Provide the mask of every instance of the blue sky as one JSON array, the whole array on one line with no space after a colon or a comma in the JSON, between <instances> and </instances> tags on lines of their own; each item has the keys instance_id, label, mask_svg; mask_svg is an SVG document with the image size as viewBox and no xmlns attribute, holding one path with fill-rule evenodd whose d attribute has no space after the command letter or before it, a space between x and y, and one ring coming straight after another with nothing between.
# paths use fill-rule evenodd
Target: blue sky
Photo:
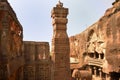
<instances>
[{"instance_id":1,"label":"blue sky","mask_svg":"<svg viewBox=\"0 0 120 80\"><path fill-rule=\"evenodd\" d=\"M55 7L58 1L59 0L8 0L11 5L16 13L18 18L18 19L23 27L24 40L33 41L44 41L51 42L52 36L52 28L51 11L53 7ZM69 21L67 25L68 26L68 30L67 31L69 36L77 34L81 32L91 25L99 20L99 18L103 16L106 10L112 6L112 2L116 1L114 0L61 0L62 3L63 1L64 7L69 8L69 13L68 17Z\"/></svg>"}]
</instances>

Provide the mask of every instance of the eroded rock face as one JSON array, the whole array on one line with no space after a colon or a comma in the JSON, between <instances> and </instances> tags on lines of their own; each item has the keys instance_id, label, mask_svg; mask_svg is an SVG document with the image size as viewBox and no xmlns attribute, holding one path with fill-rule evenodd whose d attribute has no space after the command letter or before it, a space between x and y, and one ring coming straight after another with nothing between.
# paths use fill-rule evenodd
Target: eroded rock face
<instances>
[{"instance_id":1,"label":"eroded rock face","mask_svg":"<svg viewBox=\"0 0 120 80\"><path fill-rule=\"evenodd\" d=\"M106 69L110 69L108 70L104 70L107 72L111 72L113 71L118 72L120 67L119 68L120 64L119 65L120 61L120 0L116 0L113 4L113 7L107 10L104 15L98 22L91 26L87 29L81 33L77 35L73 36L69 38L70 40L70 56L72 57L79 58L81 66L84 64L84 55L87 53L93 53L98 52L96 53L102 54L100 53L104 54L103 60L104 58L106 61L104 65L108 65Z\"/></svg>"},{"instance_id":2,"label":"eroded rock face","mask_svg":"<svg viewBox=\"0 0 120 80\"><path fill-rule=\"evenodd\" d=\"M49 60L50 59L50 55L49 52L50 54L49 49L49 43L47 42L42 42L28 41L24 41L24 55L26 64L28 62L39 60L45 59Z\"/></svg>"},{"instance_id":3,"label":"eroded rock face","mask_svg":"<svg viewBox=\"0 0 120 80\"><path fill-rule=\"evenodd\" d=\"M116 0L116 2L114 2L113 7L107 10L105 14L101 19L99 22L99 26L101 26L100 29L104 29L105 30L106 42L107 42L106 45L106 58L108 62L109 66L111 66L111 70L109 70L110 72L115 71L115 72L119 72L120 64L119 65L120 61L120 0ZM102 26L103 25L105 26Z\"/></svg>"},{"instance_id":4,"label":"eroded rock face","mask_svg":"<svg viewBox=\"0 0 120 80\"><path fill-rule=\"evenodd\" d=\"M104 40L100 39L100 36L98 36L99 32L98 31L98 23L97 22L91 26L87 29L81 33L77 35L70 37L70 56L76 58L78 58L80 60L79 63L81 65L85 64L84 63L84 60L87 53L93 53L98 52L99 53L103 53L104 49L103 51L104 45L103 44L105 43Z\"/></svg>"},{"instance_id":5,"label":"eroded rock face","mask_svg":"<svg viewBox=\"0 0 120 80\"><path fill-rule=\"evenodd\" d=\"M18 76L19 74L19 79L22 80L23 78L23 74L22 76L23 70L24 61L23 54L23 31L22 27L17 18L15 13L8 2L6 1L8 0L0 0L0 80L15 80ZM16 73L17 72L19 73Z\"/></svg>"},{"instance_id":6,"label":"eroded rock face","mask_svg":"<svg viewBox=\"0 0 120 80\"><path fill-rule=\"evenodd\" d=\"M49 43L47 42L40 42L28 41L24 41L24 56L25 60L24 73L24 80L38 80L42 79L47 80L51 80L53 75L52 76L52 72L51 74L53 68L52 66L53 64L51 60L50 61L49 47Z\"/></svg>"}]
</instances>

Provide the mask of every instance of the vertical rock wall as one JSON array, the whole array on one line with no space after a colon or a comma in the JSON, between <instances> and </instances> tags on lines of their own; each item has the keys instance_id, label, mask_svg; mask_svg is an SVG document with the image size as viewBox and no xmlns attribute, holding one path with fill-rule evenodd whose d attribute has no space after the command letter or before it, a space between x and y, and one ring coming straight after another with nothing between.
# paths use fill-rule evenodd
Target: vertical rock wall
<instances>
[{"instance_id":1,"label":"vertical rock wall","mask_svg":"<svg viewBox=\"0 0 120 80\"><path fill-rule=\"evenodd\" d=\"M52 71L53 67L52 66L53 64L51 60L50 59L49 47L49 43L47 42L40 42L28 41L24 41L24 56L25 60L24 73L24 80L51 80L53 75L52 76Z\"/></svg>"},{"instance_id":2,"label":"vertical rock wall","mask_svg":"<svg viewBox=\"0 0 120 80\"><path fill-rule=\"evenodd\" d=\"M83 59L84 61L84 55L87 51L87 53L92 53L96 52L99 53L103 53L104 55L104 59L106 60L103 65L103 71L107 73L115 71L115 72L119 72L119 67L120 65L117 63L120 63L120 0L116 0L113 4L113 7L108 9L105 13L103 17L100 18L98 22L91 26L81 33L76 35L69 38L70 40L70 53L71 57L78 58L79 60L80 67L81 65L82 67L84 63Z\"/></svg>"},{"instance_id":3,"label":"vertical rock wall","mask_svg":"<svg viewBox=\"0 0 120 80\"><path fill-rule=\"evenodd\" d=\"M23 51L23 31L22 27L17 18L16 15L11 7L7 1L8 0L3 0L1 1L0 2L0 79L2 80L6 80L10 79L15 80L18 76L18 74L21 78L18 78L21 80L22 78L22 75L19 75L23 73L22 68L24 64ZM20 74L16 73L19 72Z\"/></svg>"},{"instance_id":4,"label":"vertical rock wall","mask_svg":"<svg viewBox=\"0 0 120 80\"><path fill-rule=\"evenodd\" d=\"M108 72L112 72L116 71L114 72L119 72L120 68L119 69L120 64L117 63L120 63L120 0L116 0L113 4L113 7L107 10L104 16L100 19L99 24L99 28L100 32L103 32L103 29L105 33L103 34L105 34L106 46L106 58L108 62L108 66L109 64L107 71L106 69L106 73L108 70Z\"/></svg>"}]
</instances>

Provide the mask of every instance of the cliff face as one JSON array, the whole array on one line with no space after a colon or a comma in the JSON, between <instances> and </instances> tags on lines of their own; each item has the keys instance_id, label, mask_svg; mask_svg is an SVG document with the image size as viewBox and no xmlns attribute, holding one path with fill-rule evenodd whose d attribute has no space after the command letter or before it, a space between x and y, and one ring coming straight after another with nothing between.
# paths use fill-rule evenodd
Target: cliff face
<instances>
[{"instance_id":1,"label":"cliff face","mask_svg":"<svg viewBox=\"0 0 120 80\"><path fill-rule=\"evenodd\" d=\"M119 71L120 63L119 65L120 61L120 0L115 0L117 1L113 3L113 7L107 10L104 16L100 19L99 24L99 29L100 33L102 33L104 29L105 34L106 46L106 59L109 65L109 68L111 68L107 71L111 72L113 71L117 72Z\"/></svg>"},{"instance_id":2,"label":"cliff face","mask_svg":"<svg viewBox=\"0 0 120 80\"><path fill-rule=\"evenodd\" d=\"M69 38L70 42L70 57L77 59L79 59L79 64L81 67L84 63L84 60L85 56L88 51L90 52L94 52L94 51L93 47L94 49L93 44L97 39L97 33L98 35L97 30L98 23L97 22L91 26L81 33L74 36L72 36ZM89 47L89 51L88 49Z\"/></svg>"},{"instance_id":3,"label":"cliff face","mask_svg":"<svg viewBox=\"0 0 120 80\"><path fill-rule=\"evenodd\" d=\"M106 72L113 72L113 71L117 72L119 71L120 61L120 0L116 0L113 4L113 7L107 10L106 11L103 17L102 16L98 22L91 26L81 33L76 35L69 38L70 40L70 56L76 58L80 59L79 60L79 64L82 66L84 63L84 57L86 54L87 53L92 53L96 52L100 54L104 54L104 59L105 61L103 65L103 70Z\"/></svg>"},{"instance_id":4,"label":"cliff face","mask_svg":"<svg viewBox=\"0 0 120 80\"><path fill-rule=\"evenodd\" d=\"M7 0L0 0L0 80L15 80L18 76L19 74L19 79L23 79L23 74L22 76L23 70L24 60L23 56L24 57L22 46L23 46L23 29L21 25L18 20L14 11L11 7L9 3L8 4Z\"/></svg>"}]
</instances>

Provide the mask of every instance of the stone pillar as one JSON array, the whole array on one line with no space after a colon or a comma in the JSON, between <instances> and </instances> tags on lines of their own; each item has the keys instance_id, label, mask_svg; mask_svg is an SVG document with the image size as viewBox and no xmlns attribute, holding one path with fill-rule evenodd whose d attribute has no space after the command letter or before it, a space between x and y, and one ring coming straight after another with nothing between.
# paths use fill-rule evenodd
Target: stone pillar
<instances>
[{"instance_id":1,"label":"stone pillar","mask_svg":"<svg viewBox=\"0 0 120 80\"><path fill-rule=\"evenodd\" d=\"M93 74L92 71L93 73L92 69L93 71L92 67L92 65L89 69L92 75Z\"/></svg>"},{"instance_id":2,"label":"stone pillar","mask_svg":"<svg viewBox=\"0 0 120 80\"><path fill-rule=\"evenodd\" d=\"M101 79L102 77L102 70L103 69L99 68L99 75Z\"/></svg>"},{"instance_id":3,"label":"stone pillar","mask_svg":"<svg viewBox=\"0 0 120 80\"><path fill-rule=\"evenodd\" d=\"M93 56L94 54L94 59L96 59L96 54L94 52Z\"/></svg>"},{"instance_id":4,"label":"stone pillar","mask_svg":"<svg viewBox=\"0 0 120 80\"><path fill-rule=\"evenodd\" d=\"M62 4L59 0L59 3L56 5L57 6L53 8L51 16L52 16L53 31L52 46L52 61L53 59L55 69L54 70L54 80L70 80L70 55L69 57L70 53L69 55L70 51L69 40L66 30L67 30L67 26L66 25L68 21L67 16L68 12L68 8L64 8L63 6L63 2Z\"/></svg>"},{"instance_id":5,"label":"stone pillar","mask_svg":"<svg viewBox=\"0 0 120 80\"><path fill-rule=\"evenodd\" d=\"M101 59L101 54L98 54L98 56L99 58L97 59Z\"/></svg>"},{"instance_id":6,"label":"stone pillar","mask_svg":"<svg viewBox=\"0 0 120 80\"><path fill-rule=\"evenodd\" d=\"M96 68L97 67L94 67L94 73L95 77L97 74L96 71L97 73Z\"/></svg>"}]
</instances>

